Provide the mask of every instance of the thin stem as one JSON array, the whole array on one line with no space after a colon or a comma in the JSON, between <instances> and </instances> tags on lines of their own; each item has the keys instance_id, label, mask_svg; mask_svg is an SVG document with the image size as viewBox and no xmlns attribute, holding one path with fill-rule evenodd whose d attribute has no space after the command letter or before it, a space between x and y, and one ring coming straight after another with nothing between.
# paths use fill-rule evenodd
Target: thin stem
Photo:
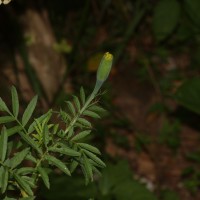
<instances>
[{"instance_id":1,"label":"thin stem","mask_svg":"<svg viewBox=\"0 0 200 200\"><path fill-rule=\"evenodd\" d=\"M48 153L48 149L46 149L46 150L42 155L41 157L36 164L35 169L34 167L35 171L35 175L33 172L32 177L34 178L34 182L37 183L37 178L38 180L39 173L37 173L37 169L40 165L42 161L43 161L45 157ZM51 148L55 147L57 144L61 139L62 138L58 138L56 142L51 146ZM35 177L33 176L36 175Z\"/></svg>"},{"instance_id":2,"label":"thin stem","mask_svg":"<svg viewBox=\"0 0 200 200\"><path fill-rule=\"evenodd\" d=\"M88 99L85 104L82 108L77 114L74 118L70 123L69 125L64 132L66 135L68 133L77 121L80 116L81 116L84 111L88 106L94 98L96 96L92 93Z\"/></svg>"},{"instance_id":3,"label":"thin stem","mask_svg":"<svg viewBox=\"0 0 200 200\"><path fill-rule=\"evenodd\" d=\"M97 81L94 89L92 93L89 97L86 102L82 108L77 114L74 118L70 123L69 125L64 132L66 134L68 133L77 121L78 119L87 108L93 100L101 87L103 83L104 82L98 81Z\"/></svg>"}]
</instances>

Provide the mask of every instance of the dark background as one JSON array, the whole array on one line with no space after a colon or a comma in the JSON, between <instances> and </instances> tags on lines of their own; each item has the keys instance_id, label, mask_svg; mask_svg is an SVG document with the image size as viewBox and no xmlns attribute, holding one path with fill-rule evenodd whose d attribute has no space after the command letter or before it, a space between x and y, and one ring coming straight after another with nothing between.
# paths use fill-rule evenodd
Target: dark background
<instances>
[{"instance_id":1,"label":"dark background","mask_svg":"<svg viewBox=\"0 0 200 200\"><path fill-rule=\"evenodd\" d=\"M174 200L192 200L199 199L200 175L200 140L199 132L200 112L200 80L199 76L200 58L200 0L101 0L75 0L71 1L57 0L52 1L36 0L12 0L10 4L0 6L0 95L6 102L10 103L10 85L15 85L19 92L22 110L35 93L40 97L38 108L38 114L47 110L52 107L59 108L70 95L78 93L82 85L89 95L95 82L96 71L103 54L108 51L114 55L114 64L109 79L102 89L106 91L101 99L102 105L109 111L100 122L95 122L95 134L90 142L97 145L102 151L103 158L109 166L103 172L103 176L92 185L85 187L84 182L80 177L75 175L71 179L60 176L52 177L52 186L50 191L38 189L39 199L89 199L92 195L96 199L112 199L149 200L153 199Z\"/></svg>"}]
</instances>

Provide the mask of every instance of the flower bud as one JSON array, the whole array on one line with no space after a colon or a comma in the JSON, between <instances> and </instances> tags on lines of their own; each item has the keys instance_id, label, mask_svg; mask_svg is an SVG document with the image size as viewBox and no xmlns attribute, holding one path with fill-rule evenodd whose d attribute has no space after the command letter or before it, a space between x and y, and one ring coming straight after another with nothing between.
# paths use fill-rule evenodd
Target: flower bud
<instances>
[{"instance_id":1,"label":"flower bud","mask_svg":"<svg viewBox=\"0 0 200 200\"><path fill-rule=\"evenodd\" d=\"M106 52L101 60L97 73L97 80L103 82L107 79L111 69L113 60L113 55L108 52Z\"/></svg>"}]
</instances>

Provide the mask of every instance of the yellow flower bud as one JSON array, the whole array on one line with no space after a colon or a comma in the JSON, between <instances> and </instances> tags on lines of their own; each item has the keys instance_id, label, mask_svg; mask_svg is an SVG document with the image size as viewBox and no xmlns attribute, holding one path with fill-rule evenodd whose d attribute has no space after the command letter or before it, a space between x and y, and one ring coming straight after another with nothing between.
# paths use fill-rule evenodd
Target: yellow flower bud
<instances>
[{"instance_id":1,"label":"yellow flower bud","mask_svg":"<svg viewBox=\"0 0 200 200\"><path fill-rule=\"evenodd\" d=\"M98 68L97 75L97 80L103 82L107 79L111 69L113 60L113 55L108 52L106 52L101 60L100 64Z\"/></svg>"}]
</instances>

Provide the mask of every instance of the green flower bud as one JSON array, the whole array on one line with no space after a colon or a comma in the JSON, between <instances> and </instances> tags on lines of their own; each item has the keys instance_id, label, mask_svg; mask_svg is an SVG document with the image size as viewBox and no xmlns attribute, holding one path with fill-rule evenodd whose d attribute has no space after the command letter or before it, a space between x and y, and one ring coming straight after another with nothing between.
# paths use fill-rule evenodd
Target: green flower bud
<instances>
[{"instance_id":1,"label":"green flower bud","mask_svg":"<svg viewBox=\"0 0 200 200\"><path fill-rule=\"evenodd\" d=\"M107 79L111 69L113 60L113 55L108 52L106 52L101 60L97 73L97 80L103 82Z\"/></svg>"},{"instance_id":2,"label":"green flower bud","mask_svg":"<svg viewBox=\"0 0 200 200\"><path fill-rule=\"evenodd\" d=\"M104 82L108 77L109 74L112 66L113 59L113 55L108 52L106 52L101 60L97 73L97 77L96 84L91 96L91 99L96 95Z\"/></svg>"}]
</instances>

